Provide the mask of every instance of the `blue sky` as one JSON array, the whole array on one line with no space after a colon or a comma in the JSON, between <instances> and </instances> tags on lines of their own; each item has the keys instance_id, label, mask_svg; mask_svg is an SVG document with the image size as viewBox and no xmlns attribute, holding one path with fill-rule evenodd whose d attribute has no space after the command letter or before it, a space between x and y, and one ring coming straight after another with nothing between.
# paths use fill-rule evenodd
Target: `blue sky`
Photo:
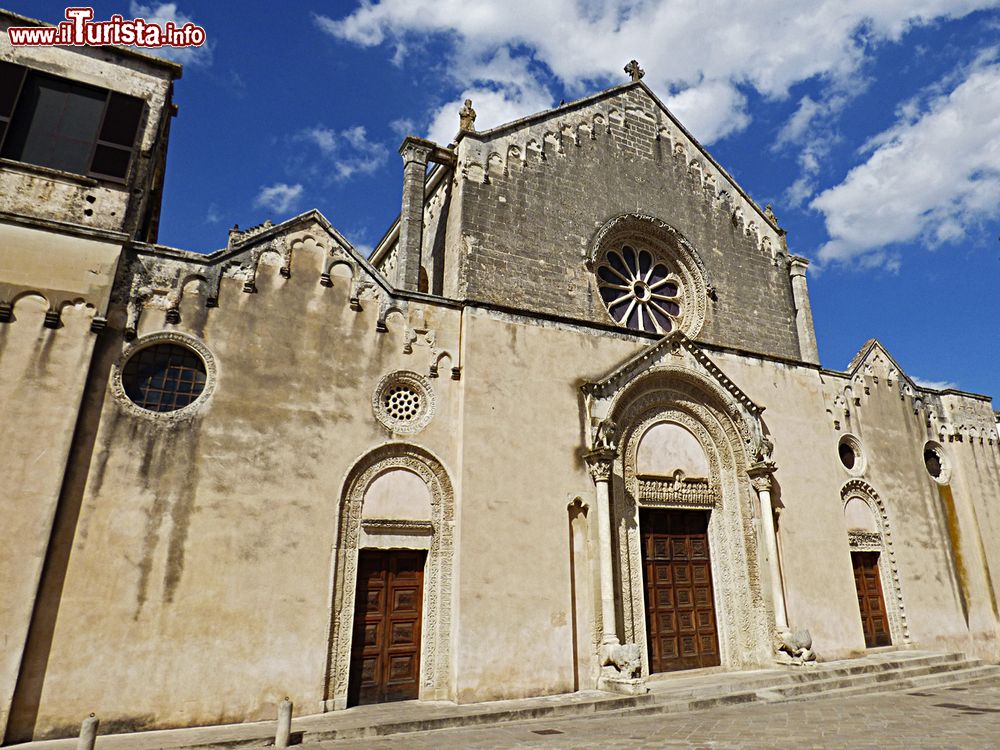
<instances>
[{"instance_id":1,"label":"blue sky","mask_svg":"<svg viewBox=\"0 0 1000 750\"><path fill-rule=\"evenodd\" d=\"M96 20L115 14L195 21L208 31L208 48L177 53L186 70L174 94L181 110L172 130L160 242L204 253L224 245L228 227L285 218L315 206L359 248L371 249L398 212L401 186L398 146L406 131L446 142L454 134L461 100L472 96L482 129L625 81L622 66L634 56L646 71L645 81L759 203L772 202L794 252L813 259L809 282L822 363L841 370L868 337L880 338L912 378L1000 396L1000 0L816 0L810 3L749 0L383 0L367 2L246 2L239 4L185 0L179 3L97 2ZM55 23L63 18L64 2L8 2L10 9Z\"/></svg>"}]
</instances>

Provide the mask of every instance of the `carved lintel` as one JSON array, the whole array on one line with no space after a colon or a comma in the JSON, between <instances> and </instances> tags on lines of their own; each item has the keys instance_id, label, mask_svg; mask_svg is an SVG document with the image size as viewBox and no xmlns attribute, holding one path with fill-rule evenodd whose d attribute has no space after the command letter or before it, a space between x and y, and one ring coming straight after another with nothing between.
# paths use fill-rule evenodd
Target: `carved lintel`
<instances>
[{"instance_id":1,"label":"carved lintel","mask_svg":"<svg viewBox=\"0 0 1000 750\"><path fill-rule=\"evenodd\" d=\"M107 319L103 316L96 316L92 319L90 328L91 332L97 334L104 330L107 324Z\"/></svg>"},{"instance_id":2,"label":"carved lintel","mask_svg":"<svg viewBox=\"0 0 1000 750\"><path fill-rule=\"evenodd\" d=\"M61 317L59 309L49 309L45 314L43 323L44 327L51 329L57 329L61 327Z\"/></svg>"},{"instance_id":3,"label":"carved lintel","mask_svg":"<svg viewBox=\"0 0 1000 750\"><path fill-rule=\"evenodd\" d=\"M0 302L0 322L6 323L13 321L13 307L12 303L4 301L5 302Z\"/></svg>"},{"instance_id":4,"label":"carved lintel","mask_svg":"<svg viewBox=\"0 0 1000 750\"><path fill-rule=\"evenodd\" d=\"M754 489L758 492L769 491L772 489L773 475L776 469L776 464L772 461L761 461L751 466L747 471Z\"/></svg>"},{"instance_id":5,"label":"carved lintel","mask_svg":"<svg viewBox=\"0 0 1000 750\"><path fill-rule=\"evenodd\" d=\"M616 455L615 450L610 448L600 448L595 450L587 452L583 456L594 482L609 481L614 459Z\"/></svg>"},{"instance_id":6,"label":"carved lintel","mask_svg":"<svg viewBox=\"0 0 1000 750\"><path fill-rule=\"evenodd\" d=\"M403 534L432 534L434 530L433 523L429 521L378 518L374 519L362 519L361 526L367 532L373 532Z\"/></svg>"}]
</instances>

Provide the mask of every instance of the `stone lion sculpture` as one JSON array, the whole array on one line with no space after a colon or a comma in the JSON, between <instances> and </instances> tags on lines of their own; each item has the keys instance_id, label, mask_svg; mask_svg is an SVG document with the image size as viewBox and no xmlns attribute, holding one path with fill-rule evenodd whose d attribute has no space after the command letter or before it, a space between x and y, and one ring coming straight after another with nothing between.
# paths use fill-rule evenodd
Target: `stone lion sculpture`
<instances>
[{"instance_id":1,"label":"stone lion sculpture","mask_svg":"<svg viewBox=\"0 0 1000 750\"><path fill-rule=\"evenodd\" d=\"M609 645L605 651L602 666L612 666L619 672L620 676L629 679L639 678L642 664L640 646L634 643Z\"/></svg>"},{"instance_id":2,"label":"stone lion sculpture","mask_svg":"<svg viewBox=\"0 0 1000 750\"><path fill-rule=\"evenodd\" d=\"M806 629L781 628L776 632L777 650L780 655L785 657L790 663L800 665L816 662L816 655L812 648L812 640L810 632Z\"/></svg>"}]
</instances>

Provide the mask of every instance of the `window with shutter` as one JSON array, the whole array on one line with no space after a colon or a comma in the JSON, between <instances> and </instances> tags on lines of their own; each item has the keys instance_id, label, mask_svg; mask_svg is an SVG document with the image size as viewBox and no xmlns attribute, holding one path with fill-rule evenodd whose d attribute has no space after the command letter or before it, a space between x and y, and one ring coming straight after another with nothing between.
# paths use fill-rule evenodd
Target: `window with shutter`
<instances>
[{"instance_id":1,"label":"window with shutter","mask_svg":"<svg viewBox=\"0 0 1000 750\"><path fill-rule=\"evenodd\" d=\"M144 108L143 100L4 63L0 70L0 151L3 157L36 165L117 182L125 182L131 162Z\"/></svg>"}]
</instances>

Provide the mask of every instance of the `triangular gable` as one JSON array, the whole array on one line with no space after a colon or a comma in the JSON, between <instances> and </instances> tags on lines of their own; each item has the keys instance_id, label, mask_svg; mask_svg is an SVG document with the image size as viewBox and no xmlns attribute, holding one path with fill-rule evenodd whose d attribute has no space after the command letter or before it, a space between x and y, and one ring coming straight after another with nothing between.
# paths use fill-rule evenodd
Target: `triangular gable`
<instances>
[{"instance_id":1,"label":"triangular gable","mask_svg":"<svg viewBox=\"0 0 1000 750\"><path fill-rule=\"evenodd\" d=\"M753 416L757 417L763 412L765 407L758 405L713 362L698 345L679 331L672 331L657 341L627 360L602 379L580 386L588 397L605 399L617 392L621 391L640 376L662 364L670 362L680 350L709 377L717 382L721 388Z\"/></svg>"},{"instance_id":2,"label":"triangular gable","mask_svg":"<svg viewBox=\"0 0 1000 750\"><path fill-rule=\"evenodd\" d=\"M913 388L918 387L906 373L883 345L876 339L872 338L866 342L852 360L846 372L853 381L867 374L901 380Z\"/></svg>"},{"instance_id":3,"label":"triangular gable","mask_svg":"<svg viewBox=\"0 0 1000 750\"><path fill-rule=\"evenodd\" d=\"M732 189L746 202L747 208L755 213L759 221L780 233L780 228L773 216L764 211L695 137L687 129L650 88L640 80L627 82L574 101L479 132L473 131L463 131L458 134L458 142L468 139L485 143L500 138L506 138L534 128L550 120L557 121L571 119L574 114L593 106L615 98L633 89L642 92L665 119L668 124L679 133L686 143L689 159L704 159L711 167L704 167L705 172L715 171L727 185L718 185L721 190Z\"/></svg>"}]
</instances>

